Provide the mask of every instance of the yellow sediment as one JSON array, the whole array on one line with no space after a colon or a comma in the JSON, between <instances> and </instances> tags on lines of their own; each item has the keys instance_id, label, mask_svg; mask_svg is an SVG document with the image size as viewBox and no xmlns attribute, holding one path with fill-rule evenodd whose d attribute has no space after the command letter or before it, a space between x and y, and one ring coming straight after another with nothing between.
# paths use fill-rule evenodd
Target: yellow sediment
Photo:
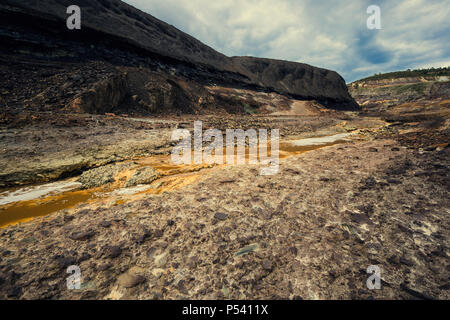
<instances>
[{"instance_id":1,"label":"yellow sediment","mask_svg":"<svg viewBox=\"0 0 450 320\"><path fill-rule=\"evenodd\" d=\"M69 191L59 194L37 199L12 203L0 207L0 228L31 220L34 218L42 216L65 209L70 209L81 203L99 203L103 201L113 200L114 204L119 205L129 201L137 200L144 197L149 194L161 194L165 192L173 192L194 183L200 178L202 174L201 170L215 167L218 168L231 164L216 165L218 164L209 164L177 165L173 164L170 155L156 155L148 157L134 160L141 167L150 166L157 170L160 174L160 178L150 184L148 189L132 194L126 194L117 196L105 192L120 189L131 176L135 172L136 168L123 170L115 177L115 181L106 188L97 188L86 190L81 190ZM329 146L335 145L344 142L340 140L322 145L298 146L285 142L280 143L279 148L279 158L283 159L306 152ZM245 157L247 161L250 155L249 148L245 147ZM271 149L269 144L267 149L268 157L270 157ZM223 153L224 161L226 156L226 148L224 148ZM235 155L237 155L237 148L235 148Z\"/></svg>"},{"instance_id":2,"label":"yellow sediment","mask_svg":"<svg viewBox=\"0 0 450 320\"><path fill-rule=\"evenodd\" d=\"M36 217L43 216L54 212L72 207L79 203L86 202L96 196L94 194L97 189L92 189L90 190L81 190L63 193L58 195L37 199L13 203L6 205L0 207L0 228L15 224L21 222L26 222Z\"/></svg>"}]
</instances>

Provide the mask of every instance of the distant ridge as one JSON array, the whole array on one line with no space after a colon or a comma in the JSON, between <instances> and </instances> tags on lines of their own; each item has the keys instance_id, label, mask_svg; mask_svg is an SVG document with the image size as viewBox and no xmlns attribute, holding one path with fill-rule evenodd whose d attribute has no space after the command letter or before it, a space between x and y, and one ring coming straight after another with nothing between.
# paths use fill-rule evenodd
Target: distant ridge
<instances>
[{"instance_id":1,"label":"distant ridge","mask_svg":"<svg viewBox=\"0 0 450 320\"><path fill-rule=\"evenodd\" d=\"M424 77L450 76L450 67L442 67L440 68L432 68L416 69L412 70L410 69L402 71L397 71L385 73L376 74L353 82L362 81L371 81L375 80L394 79L401 78Z\"/></svg>"}]
</instances>

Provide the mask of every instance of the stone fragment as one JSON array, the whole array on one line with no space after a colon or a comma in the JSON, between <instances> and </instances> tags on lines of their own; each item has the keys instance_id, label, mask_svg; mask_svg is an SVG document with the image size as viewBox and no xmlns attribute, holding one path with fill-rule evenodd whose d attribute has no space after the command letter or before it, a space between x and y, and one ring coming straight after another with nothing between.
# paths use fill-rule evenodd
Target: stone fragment
<instances>
[{"instance_id":1,"label":"stone fragment","mask_svg":"<svg viewBox=\"0 0 450 320\"><path fill-rule=\"evenodd\" d=\"M119 285L125 288L131 288L136 286L141 283L145 281L145 277L141 276L143 275L138 275L126 273L119 276L118 281Z\"/></svg>"},{"instance_id":2,"label":"stone fragment","mask_svg":"<svg viewBox=\"0 0 450 320\"><path fill-rule=\"evenodd\" d=\"M122 249L120 247L116 246L109 246L107 250L107 257L110 258L114 258L118 257L122 253Z\"/></svg>"},{"instance_id":3,"label":"stone fragment","mask_svg":"<svg viewBox=\"0 0 450 320\"><path fill-rule=\"evenodd\" d=\"M168 254L166 253L162 253L162 254L155 256L154 260L156 265L161 268L165 266L167 264L168 258Z\"/></svg>"},{"instance_id":4,"label":"stone fragment","mask_svg":"<svg viewBox=\"0 0 450 320\"><path fill-rule=\"evenodd\" d=\"M99 223L99 226L104 228L108 228L113 224L109 221L103 221Z\"/></svg>"},{"instance_id":5,"label":"stone fragment","mask_svg":"<svg viewBox=\"0 0 450 320\"><path fill-rule=\"evenodd\" d=\"M70 239L77 241L85 241L91 238L95 233L92 231L83 231L79 232L74 232L70 235L69 236Z\"/></svg>"},{"instance_id":6,"label":"stone fragment","mask_svg":"<svg viewBox=\"0 0 450 320\"><path fill-rule=\"evenodd\" d=\"M126 182L125 187L130 187L143 184L149 184L155 180L159 178L159 174L154 168L150 167L144 167L136 170L129 180Z\"/></svg>"},{"instance_id":7,"label":"stone fragment","mask_svg":"<svg viewBox=\"0 0 450 320\"><path fill-rule=\"evenodd\" d=\"M263 269L267 271L271 271L272 269L272 263L271 261L266 259L266 260L263 261L262 265Z\"/></svg>"},{"instance_id":8,"label":"stone fragment","mask_svg":"<svg viewBox=\"0 0 450 320\"><path fill-rule=\"evenodd\" d=\"M102 264L98 266L97 265L97 270L102 271L108 270L108 269L112 267L112 263L108 262L109 263Z\"/></svg>"},{"instance_id":9,"label":"stone fragment","mask_svg":"<svg viewBox=\"0 0 450 320\"><path fill-rule=\"evenodd\" d=\"M215 219L223 221L227 219L228 217L228 215L224 213L220 212L216 212L214 216Z\"/></svg>"},{"instance_id":10,"label":"stone fragment","mask_svg":"<svg viewBox=\"0 0 450 320\"><path fill-rule=\"evenodd\" d=\"M259 245L257 244L251 244L244 247L235 253L235 256L242 256L251 252L256 251L259 247Z\"/></svg>"}]
</instances>

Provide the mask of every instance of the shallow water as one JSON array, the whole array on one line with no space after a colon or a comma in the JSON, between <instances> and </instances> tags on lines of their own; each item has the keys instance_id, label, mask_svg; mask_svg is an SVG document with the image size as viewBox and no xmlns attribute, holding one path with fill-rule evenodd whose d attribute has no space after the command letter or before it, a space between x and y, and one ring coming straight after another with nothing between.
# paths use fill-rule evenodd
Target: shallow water
<instances>
[{"instance_id":1,"label":"shallow water","mask_svg":"<svg viewBox=\"0 0 450 320\"><path fill-rule=\"evenodd\" d=\"M0 207L0 227L3 227L21 222L25 222L30 220L33 218L46 215L61 210L75 206L77 204L85 202L95 197L94 192L85 190L79 190L77 191L70 191L57 195L31 200L16 202L12 204Z\"/></svg>"},{"instance_id":2,"label":"shallow water","mask_svg":"<svg viewBox=\"0 0 450 320\"><path fill-rule=\"evenodd\" d=\"M22 188L14 189L5 191L0 193L0 206L15 202L22 201L26 201L36 199L45 196L64 192L72 190L80 187L81 183L70 181L61 181L57 182L35 186L30 186Z\"/></svg>"},{"instance_id":3,"label":"shallow water","mask_svg":"<svg viewBox=\"0 0 450 320\"><path fill-rule=\"evenodd\" d=\"M342 140L346 138L351 134L349 133L340 133L342 134L331 135L333 136L316 137L289 141L290 144L300 147L305 146L312 146L323 145L336 142L340 140Z\"/></svg>"}]
</instances>

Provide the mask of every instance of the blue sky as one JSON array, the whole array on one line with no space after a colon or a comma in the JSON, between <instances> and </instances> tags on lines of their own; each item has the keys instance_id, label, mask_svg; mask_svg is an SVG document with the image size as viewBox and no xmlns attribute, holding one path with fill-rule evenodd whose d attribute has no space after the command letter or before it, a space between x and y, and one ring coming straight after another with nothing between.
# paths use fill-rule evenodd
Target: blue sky
<instances>
[{"instance_id":1,"label":"blue sky","mask_svg":"<svg viewBox=\"0 0 450 320\"><path fill-rule=\"evenodd\" d=\"M205 0L126 0L124 1L166 22L191 35L220 52L230 56L248 55L301 62L337 71L349 82L377 73L415 68L450 66L450 0L271 0L223 0L219 1ZM378 5L381 9L381 30L368 30L365 22L369 16L366 12L368 5Z\"/></svg>"}]
</instances>

